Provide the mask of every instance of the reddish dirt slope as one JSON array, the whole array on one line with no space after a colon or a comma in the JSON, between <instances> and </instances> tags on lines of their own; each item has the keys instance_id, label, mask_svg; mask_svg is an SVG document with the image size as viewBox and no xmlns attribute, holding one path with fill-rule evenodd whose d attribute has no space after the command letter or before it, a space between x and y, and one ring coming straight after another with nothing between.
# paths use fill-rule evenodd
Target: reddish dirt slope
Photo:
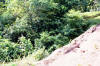
<instances>
[{"instance_id":1,"label":"reddish dirt slope","mask_svg":"<svg viewBox=\"0 0 100 66\"><path fill-rule=\"evenodd\" d=\"M92 27L91 28L81 35L75 39L70 43L68 44L70 45L67 45L54 51L51 55L44 59L40 61L35 65L38 66L100 66L100 25Z\"/></svg>"}]
</instances>

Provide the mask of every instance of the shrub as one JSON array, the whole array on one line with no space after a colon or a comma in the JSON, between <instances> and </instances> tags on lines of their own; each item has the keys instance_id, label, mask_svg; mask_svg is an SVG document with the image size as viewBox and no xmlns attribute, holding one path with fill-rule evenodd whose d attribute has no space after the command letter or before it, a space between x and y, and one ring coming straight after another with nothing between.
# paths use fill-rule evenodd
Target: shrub
<instances>
[{"instance_id":1,"label":"shrub","mask_svg":"<svg viewBox=\"0 0 100 66\"><path fill-rule=\"evenodd\" d=\"M72 10L67 14L65 14L64 23L62 26L63 26L61 30L62 34L66 36L70 39L72 39L78 36L86 30L87 30L88 26L89 28L90 23L87 21L81 16L79 11L75 12L76 11Z\"/></svg>"},{"instance_id":2,"label":"shrub","mask_svg":"<svg viewBox=\"0 0 100 66\"><path fill-rule=\"evenodd\" d=\"M4 12L6 11L6 4L1 1L0 2L0 15Z\"/></svg>"},{"instance_id":3,"label":"shrub","mask_svg":"<svg viewBox=\"0 0 100 66\"><path fill-rule=\"evenodd\" d=\"M32 53L32 49L33 49L31 45L31 42L30 41L25 39L26 38L21 37L23 38L20 38L21 42L20 40L21 43L19 44L11 42L7 39L0 39L0 62L5 62L3 61L7 62L15 60L13 59L23 58L21 57L26 56L31 53Z\"/></svg>"},{"instance_id":4,"label":"shrub","mask_svg":"<svg viewBox=\"0 0 100 66\"><path fill-rule=\"evenodd\" d=\"M13 15L10 11L7 11L1 14L1 18L0 19L3 25L6 26L11 25L14 21L15 23L16 18L17 17Z\"/></svg>"},{"instance_id":5,"label":"shrub","mask_svg":"<svg viewBox=\"0 0 100 66\"><path fill-rule=\"evenodd\" d=\"M69 41L67 37L60 35L62 34L55 35L57 36L53 36L51 35L50 37L49 33L45 32L41 33L41 35L39 39L35 39L35 48L38 49L45 47L45 49L46 49L50 52L51 52L56 49L62 46L63 46L69 42L67 41Z\"/></svg>"},{"instance_id":6,"label":"shrub","mask_svg":"<svg viewBox=\"0 0 100 66\"><path fill-rule=\"evenodd\" d=\"M25 16L21 18L17 18L15 22L10 26L6 27L4 31L3 32L3 37L11 39L13 42L17 42L19 37L23 36L22 35L26 37L27 39L30 38L31 40L31 41L35 39L38 35L39 34L34 31L29 23L28 19L28 15L25 15Z\"/></svg>"},{"instance_id":7,"label":"shrub","mask_svg":"<svg viewBox=\"0 0 100 66\"><path fill-rule=\"evenodd\" d=\"M42 49L39 49L34 52L32 57L36 60L40 60L44 58L49 55L48 51L44 48L40 48Z\"/></svg>"},{"instance_id":8,"label":"shrub","mask_svg":"<svg viewBox=\"0 0 100 66\"><path fill-rule=\"evenodd\" d=\"M0 61L2 62L6 61L4 62L13 61L11 60L16 59L20 57L20 56L24 56L24 55L23 53L22 55L23 51L20 47L20 45L13 43L6 39L2 39L1 41L0 39Z\"/></svg>"},{"instance_id":9,"label":"shrub","mask_svg":"<svg viewBox=\"0 0 100 66\"><path fill-rule=\"evenodd\" d=\"M27 55L32 53L33 51L33 47L31 42L29 38L28 41L26 38L22 36L22 37L19 38L20 42L21 45L24 50L25 48L25 53L24 53L27 57Z\"/></svg>"}]
</instances>

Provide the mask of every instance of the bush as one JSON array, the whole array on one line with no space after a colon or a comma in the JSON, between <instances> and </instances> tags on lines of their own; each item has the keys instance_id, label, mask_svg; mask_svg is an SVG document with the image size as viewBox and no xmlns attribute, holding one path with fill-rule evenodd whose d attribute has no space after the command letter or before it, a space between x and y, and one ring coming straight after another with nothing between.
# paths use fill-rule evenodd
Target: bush
<instances>
[{"instance_id":1,"label":"bush","mask_svg":"<svg viewBox=\"0 0 100 66\"><path fill-rule=\"evenodd\" d=\"M42 49L39 49L34 52L32 57L36 60L40 60L44 58L49 55L48 51L44 48L40 48Z\"/></svg>"},{"instance_id":2,"label":"bush","mask_svg":"<svg viewBox=\"0 0 100 66\"><path fill-rule=\"evenodd\" d=\"M21 57L26 56L31 53L32 53L33 48L30 41L25 39L26 38L22 37L21 36L20 41L21 39L20 44L15 43L11 42L7 39L2 39L4 38L0 39L0 62L5 62L3 61L7 62L15 60L13 59L23 58Z\"/></svg>"},{"instance_id":3,"label":"bush","mask_svg":"<svg viewBox=\"0 0 100 66\"><path fill-rule=\"evenodd\" d=\"M22 56L24 56L23 52L24 52L20 47L20 45L13 43L6 39L2 39L1 41L0 39L0 62L5 62L3 61L7 62L12 61L14 59L16 59Z\"/></svg>"},{"instance_id":4,"label":"bush","mask_svg":"<svg viewBox=\"0 0 100 66\"><path fill-rule=\"evenodd\" d=\"M0 2L0 15L4 12L6 11L6 4L1 1Z\"/></svg>"},{"instance_id":5,"label":"bush","mask_svg":"<svg viewBox=\"0 0 100 66\"><path fill-rule=\"evenodd\" d=\"M4 31L3 32L3 37L11 39L13 42L17 42L19 37L23 36L22 35L26 37L28 39L29 37L32 42L38 35L39 34L35 32L32 28L28 20L28 15L25 15L25 16L21 18L17 18L15 22L10 26L6 27Z\"/></svg>"},{"instance_id":6,"label":"bush","mask_svg":"<svg viewBox=\"0 0 100 66\"><path fill-rule=\"evenodd\" d=\"M51 35L50 37L49 33L45 32L44 32L42 33L41 34L40 39L35 39L35 48L38 49L45 47L45 49L46 49L50 52L51 52L58 48L67 44L69 40L68 39L67 37L63 36L60 34L53 36Z\"/></svg>"},{"instance_id":7,"label":"bush","mask_svg":"<svg viewBox=\"0 0 100 66\"><path fill-rule=\"evenodd\" d=\"M25 51L24 53L27 57L27 55L32 53L33 51L33 47L31 42L29 38L28 41L26 38L22 36L22 37L19 38L20 42L20 43L22 47Z\"/></svg>"},{"instance_id":8,"label":"bush","mask_svg":"<svg viewBox=\"0 0 100 66\"><path fill-rule=\"evenodd\" d=\"M86 30L87 30L88 26L89 28L90 23L87 21L81 16L79 11L75 12L77 11L72 10L67 14L65 14L64 23L62 26L63 26L61 30L61 31L63 35L69 37L67 38L72 39L78 36Z\"/></svg>"},{"instance_id":9,"label":"bush","mask_svg":"<svg viewBox=\"0 0 100 66\"><path fill-rule=\"evenodd\" d=\"M1 18L0 19L3 25L6 26L11 25L14 21L15 23L16 18L17 17L13 15L10 11L7 11L1 14Z\"/></svg>"}]
</instances>

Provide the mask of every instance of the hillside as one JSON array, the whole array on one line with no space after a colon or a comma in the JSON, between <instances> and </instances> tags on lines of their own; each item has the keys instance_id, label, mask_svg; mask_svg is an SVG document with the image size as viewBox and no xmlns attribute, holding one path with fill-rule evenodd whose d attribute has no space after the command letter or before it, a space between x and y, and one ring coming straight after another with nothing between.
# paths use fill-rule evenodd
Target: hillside
<instances>
[{"instance_id":1,"label":"hillside","mask_svg":"<svg viewBox=\"0 0 100 66\"><path fill-rule=\"evenodd\" d=\"M100 64L100 57L99 59L100 55L100 44L99 46L100 40L100 25L92 27L91 28L81 35L72 41L70 44L63 47L53 52L50 56L43 60L39 62L36 66L99 66Z\"/></svg>"},{"instance_id":2,"label":"hillside","mask_svg":"<svg viewBox=\"0 0 100 66\"><path fill-rule=\"evenodd\" d=\"M67 45L59 49L58 49L55 51L48 57L40 61L35 65L38 66L98 66L100 65L100 61L99 56L100 58L100 51L99 53L100 49L100 44L99 46L100 40L99 41L100 37L100 25L98 25L93 27L92 27L89 29L84 33L78 37L76 38L72 41L70 41L72 42L68 44L70 45ZM86 18L89 22L93 22L95 24L100 24L100 13L96 12L91 12L93 13L89 12L85 12L87 13L81 13L84 18Z\"/></svg>"},{"instance_id":3,"label":"hillside","mask_svg":"<svg viewBox=\"0 0 100 66\"><path fill-rule=\"evenodd\" d=\"M99 53L98 51L99 51L98 47L99 48L98 44L100 44L96 41L99 41L99 34L100 30L99 26L96 27L92 27L83 34L81 35L77 38L73 40L70 44L63 47L55 51L47 58L42 60L43 61L39 61L39 64L42 64L41 62L49 64L49 63L54 65L55 66L54 64L56 63L58 64L61 60L62 62L63 60L62 64L66 64L66 61L65 63L64 60L67 61L68 58L69 61L68 62L73 60L73 62L78 58L79 58L79 60L82 60L83 56L85 61L84 62L84 63L89 62L92 62L90 61L91 57L89 60L86 59L90 54L92 58L94 54L95 55ZM28 57L21 60L17 60L14 62L6 63L6 64L4 63L0 65L2 66L21 66L19 65L24 66L32 66L37 63L36 62L34 59L34 54L33 54L29 56ZM88 17L87 21L90 21L94 23L95 24L100 24L100 16L97 14L100 14L100 12L88 12L84 13L79 13L83 15L82 16ZM83 65L83 62L80 61L81 62L77 65L80 66L81 66L82 63ZM74 54L74 58L70 58L70 56L73 56ZM50 58L56 59L57 59L57 60L55 61ZM76 45L73 45L75 41L76 41ZM94 28L97 28L97 30L94 30ZM75 63L79 62L78 61L77 59L77 61ZM93 55L90 53L94 53ZM58 58L60 59L58 60L57 57ZM93 30L93 34L92 32ZM80 45L80 49L79 47ZM74 47L74 51L73 49ZM47 61L45 60L47 59ZM41 66L43 65L39 65ZM60 50L62 51L59 51ZM88 50L90 51L87 51ZM58 53L59 52L61 53ZM84 53L85 52L87 53ZM56 55L58 56L55 56ZM77 55L77 58L76 57Z\"/></svg>"},{"instance_id":4,"label":"hillside","mask_svg":"<svg viewBox=\"0 0 100 66\"><path fill-rule=\"evenodd\" d=\"M78 37L85 32L87 36L87 33L84 31L87 31L90 27L90 33L94 25L94 31L95 33L95 28L99 29L98 25L100 24L100 16L99 1L97 0L0 0L0 66L31 66L44 64L50 65L56 62L56 60L58 64L59 62L56 58L56 57L59 58L60 57L60 52L62 55L65 54L64 56L72 52L73 54L72 50L76 49L77 48L81 49L81 47L78 47L81 45L80 41L83 44L83 41L85 44L85 40L84 37L86 36L81 37L81 39L78 39L75 37ZM75 42L76 42L75 45L72 44ZM76 38L78 40L76 41L75 38ZM89 35L93 35L91 34L89 33ZM87 37L86 40L88 41ZM79 42L80 43L77 43L77 41ZM67 49L63 49L66 48L67 46ZM82 46L83 48L84 46L82 45ZM61 51L58 50L62 49L61 50ZM82 50L83 52L85 51L83 50ZM77 52L76 55L78 55ZM51 59L48 58L51 57ZM68 61L65 59L64 59L64 60ZM59 55L59 56L55 56L58 55Z\"/></svg>"}]
</instances>

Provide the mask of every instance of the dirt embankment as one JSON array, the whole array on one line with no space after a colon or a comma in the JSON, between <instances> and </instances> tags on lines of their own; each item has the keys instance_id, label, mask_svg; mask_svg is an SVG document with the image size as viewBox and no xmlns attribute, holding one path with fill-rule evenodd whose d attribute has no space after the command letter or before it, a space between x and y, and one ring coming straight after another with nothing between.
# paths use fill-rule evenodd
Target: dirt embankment
<instances>
[{"instance_id":1,"label":"dirt embankment","mask_svg":"<svg viewBox=\"0 0 100 66\"><path fill-rule=\"evenodd\" d=\"M92 27L91 28L81 35L75 39L69 44L65 46L54 51L51 55L44 59L40 61L35 65L38 66L100 66L100 25Z\"/></svg>"}]
</instances>

